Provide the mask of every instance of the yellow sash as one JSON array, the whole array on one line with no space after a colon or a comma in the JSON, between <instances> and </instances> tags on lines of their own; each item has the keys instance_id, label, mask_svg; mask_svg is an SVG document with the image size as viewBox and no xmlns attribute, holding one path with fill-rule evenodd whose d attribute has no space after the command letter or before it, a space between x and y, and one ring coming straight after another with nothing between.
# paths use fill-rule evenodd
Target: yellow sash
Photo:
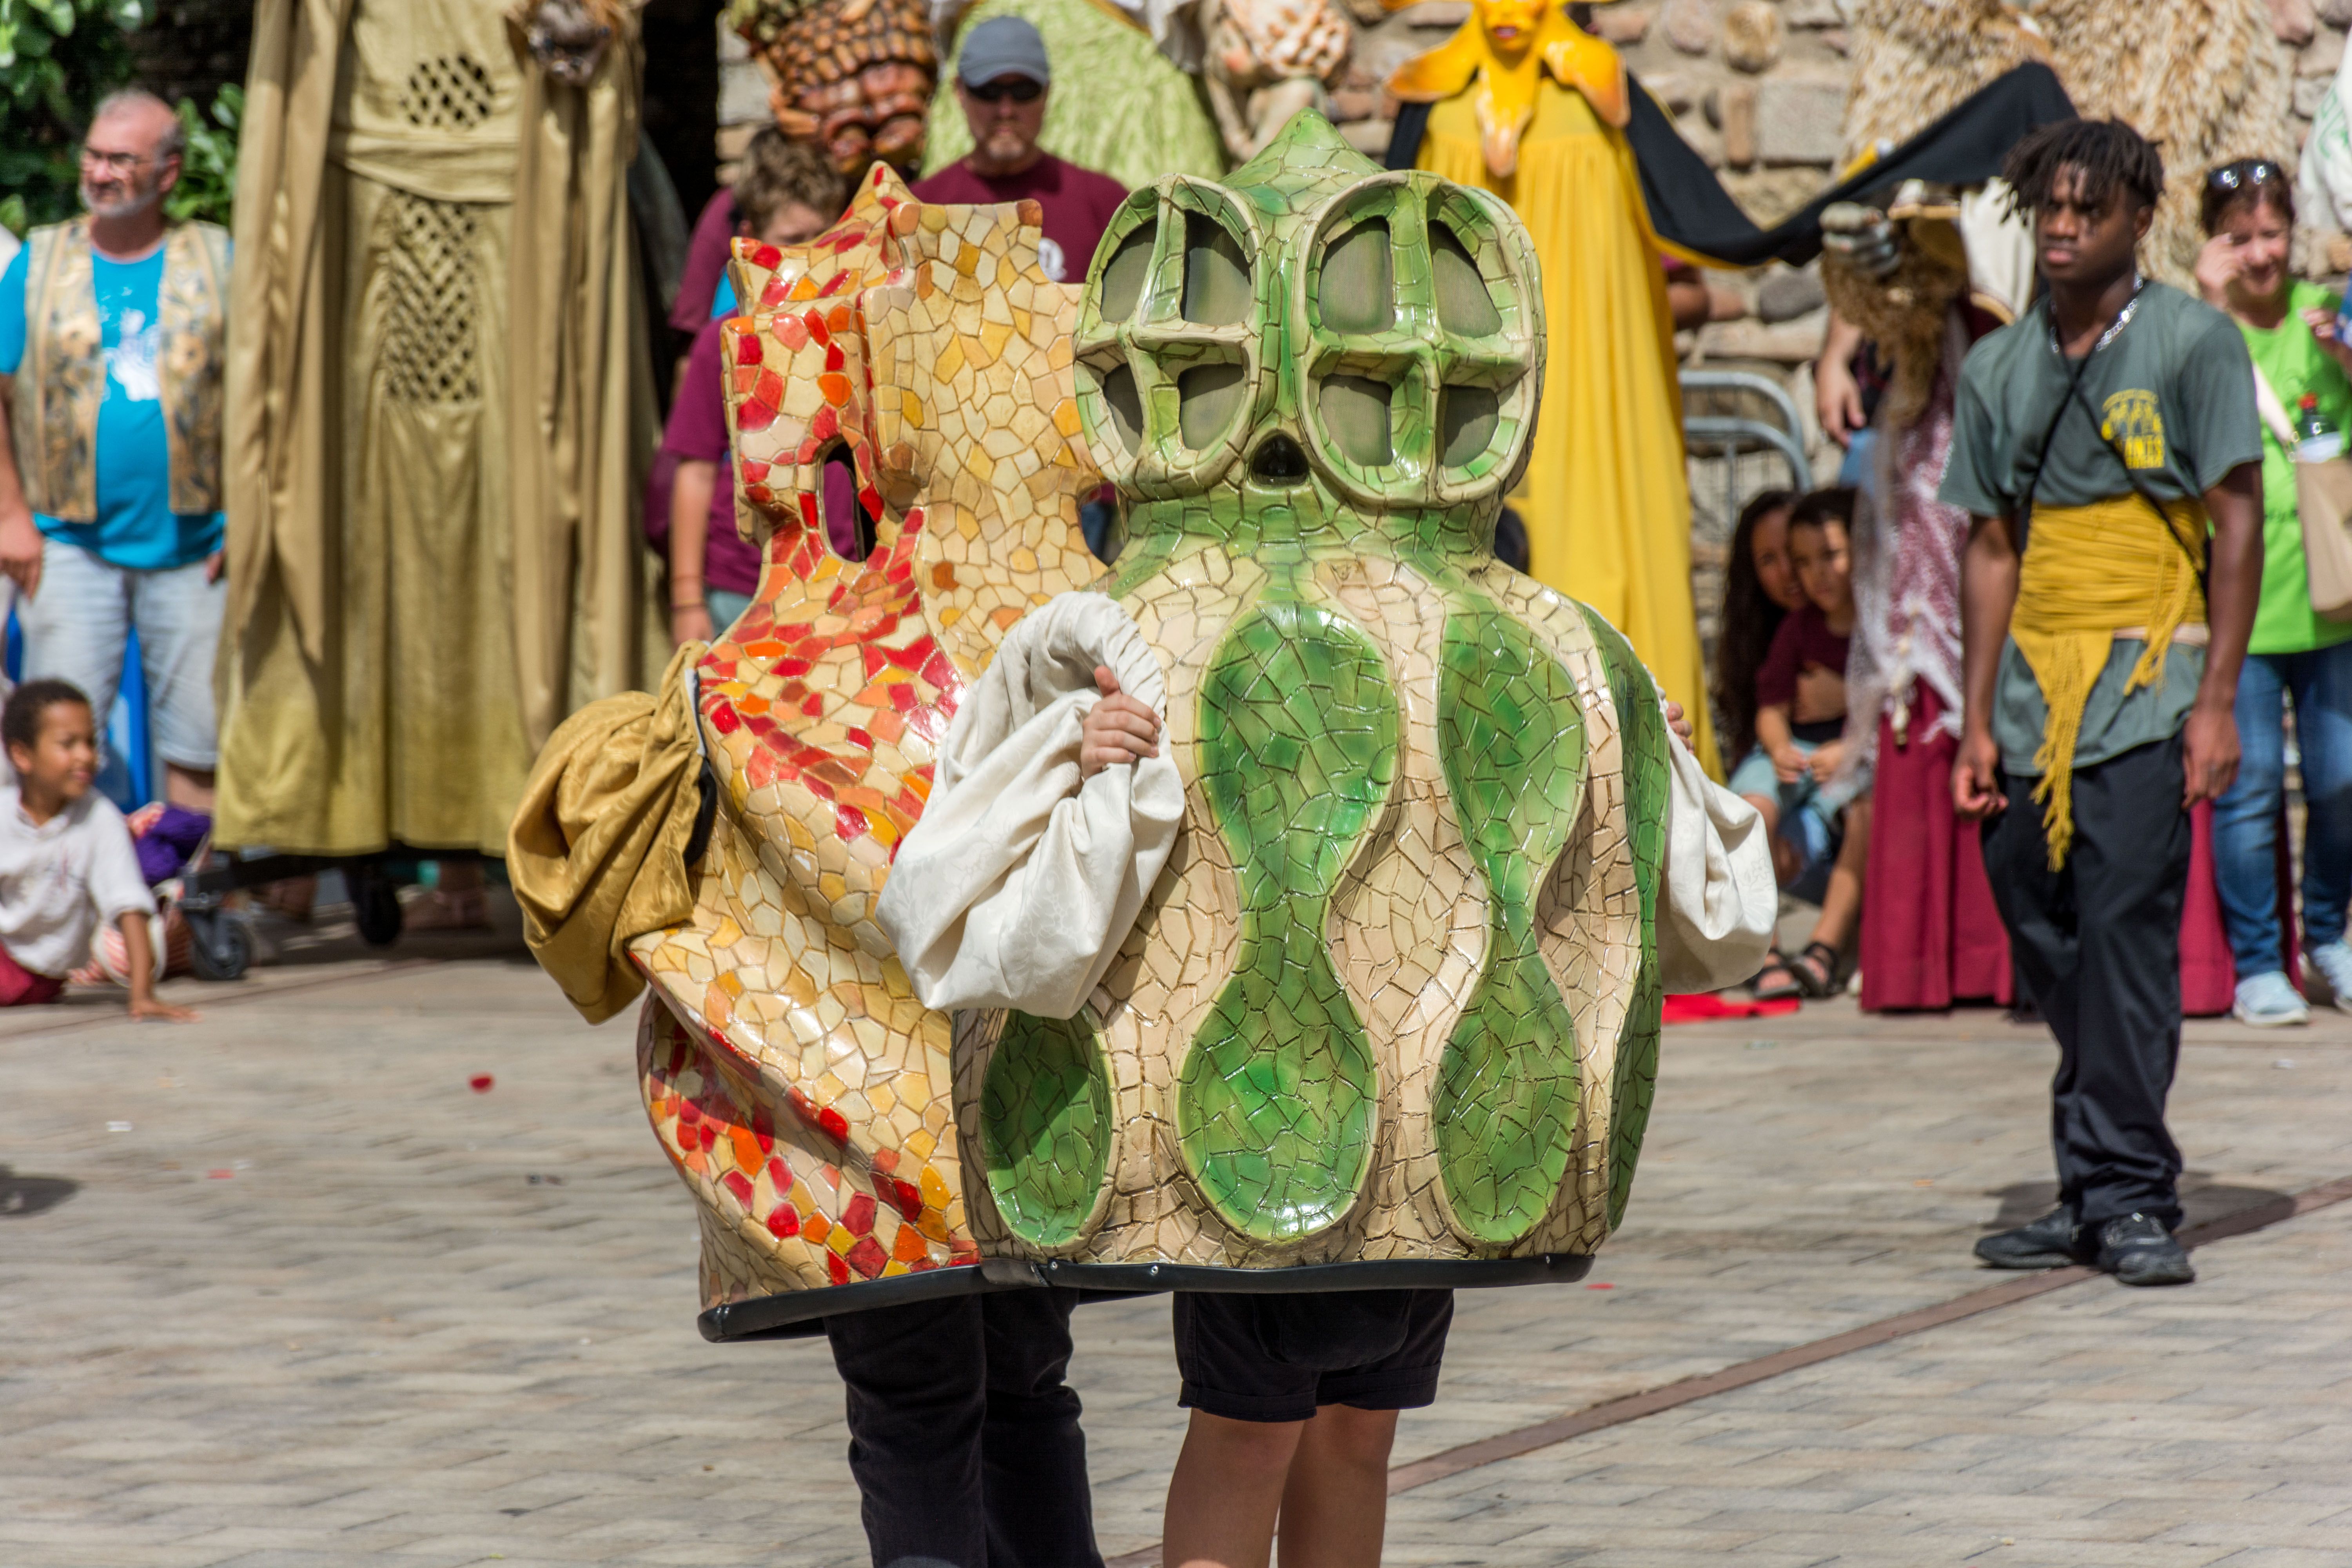
<instances>
[{"instance_id":1,"label":"yellow sash","mask_svg":"<svg viewBox=\"0 0 2352 1568\"><path fill-rule=\"evenodd\" d=\"M2044 732L2033 763L2041 776L2032 796L2043 808L2050 867L2062 868L2073 836L2071 779L2085 703L2121 629L2145 627L2146 646L2126 683L2126 694L2160 679L2177 629L2203 623L2206 612L2199 574L2206 557L2209 521L2201 501L2189 498L2168 502L2160 523L2148 500L2128 494L2074 507L2035 507L2010 632L2039 686L2048 710Z\"/></svg>"}]
</instances>

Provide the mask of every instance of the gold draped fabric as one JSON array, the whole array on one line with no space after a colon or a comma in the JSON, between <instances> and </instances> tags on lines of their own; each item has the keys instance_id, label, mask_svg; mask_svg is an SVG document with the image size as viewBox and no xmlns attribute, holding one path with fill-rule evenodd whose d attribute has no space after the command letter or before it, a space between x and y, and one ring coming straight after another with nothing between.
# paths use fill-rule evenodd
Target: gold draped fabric
<instances>
[{"instance_id":1,"label":"gold draped fabric","mask_svg":"<svg viewBox=\"0 0 2352 1568\"><path fill-rule=\"evenodd\" d=\"M673 657L657 695L631 691L591 704L561 726L537 761L511 826L507 864L531 952L589 1023L614 1016L642 991L646 979L627 957L627 943L636 936L688 921L695 912L695 889L684 859L698 806L698 750L690 674L709 650L706 643L688 642Z\"/></svg>"},{"instance_id":2,"label":"gold draped fabric","mask_svg":"<svg viewBox=\"0 0 2352 1568\"><path fill-rule=\"evenodd\" d=\"M1650 231L1632 153L1622 134L1597 115L1583 94L1546 78L1538 89L1532 119L1518 140L1516 172L1499 178L1487 169L1472 89L1434 102L1417 164L1456 183L1486 189L1507 200L1528 226L1541 263L1549 345L1543 399L1527 475L1513 502L1528 528L1532 576L1593 606L1619 628L1695 726L1695 752L1710 773L1721 776L1707 708L1691 583L1690 512L1676 365L1659 248Z\"/></svg>"},{"instance_id":3,"label":"gold draped fabric","mask_svg":"<svg viewBox=\"0 0 2352 1568\"><path fill-rule=\"evenodd\" d=\"M226 845L359 854L391 843L501 853L533 753L571 710L642 682L654 626L635 516L638 484L657 433L623 180L636 146L637 45L625 25L584 89L554 84L527 55L497 0L262 0L257 16L236 210L226 455L230 605L216 681L221 716L218 836Z\"/></svg>"},{"instance_id":4,"label":"gold draped fabric","mask_svg":"<svg viewBox=\"0 0 2352 1568\"><path fill-rule=\"evenodd\" d=\"M2146 645L2125 686L2126 694L2162 679L2169 647L2180 627L2204 624L2206 611L2200 574L2206 556L2210 522L2201 500L2185 497L2168 501L2159 524L2150 502L2129 494L2074 507L2033 508L2010 633L2041 690L2048 716L2033 763L2040 776L2032 797L2042 805L2050 868L2062 868L2072 840L2071 776L2084 708L2119 632L2143 635Z\"/></svg>"}]
</instances>

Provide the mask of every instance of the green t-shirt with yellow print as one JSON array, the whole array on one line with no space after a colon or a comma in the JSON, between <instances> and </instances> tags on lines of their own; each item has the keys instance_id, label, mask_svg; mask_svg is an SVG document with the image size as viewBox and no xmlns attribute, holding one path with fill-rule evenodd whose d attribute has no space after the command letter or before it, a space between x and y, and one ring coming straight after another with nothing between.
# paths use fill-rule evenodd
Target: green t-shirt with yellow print
<instances>
[{"instance_id":1,"label":"green t-shirt with yellow print","mask_svg":"<svg viewBox=\"0 0 2352 1568\"><path fill-rule=\"evenodd\" d=\"M2035 506L2072 507L2135 493L2134 479L2156 498L2201 497L2235 467L2261 460L2263 445L2247 351L2230 317L2166 285L2151 281L2142 289L2125 325L2084 367L2079 390L2099 422L2076 406L2053 426L2074 366L2053 349L2046 295L2015 322L1978 342L1964 363L1956 402L1953 446L1938 495L1943 501L1979 516L2005 517L2021 509L2030 484ZM2144 644L2117 639L2084 704L2074 755L2079 770L2177 733L2192 705L2204 668L2204 648L2174 642L2159 681L2126 691ZM2047 715L2039 686L2012 640L2002 650L1991 726L2009 775L2031 776ZM2163 525L2151 510L2148 527L2159 541Z\"/></svg>"},{"instance_id":2,"label":"green t-shirt with yellow print","mask_svg":"<svg viewBox=\"0 0 2352 1568\"><path fill-rule=\"evenodd\" d=\"M2303 652L2352 639L2352 623L2321 618L2311 606L2293 460L2290 453L2266 427L2263 435L2264 563L2260 601L2248 652L2267 655ZM2337 310L2338 296L2314 283L2298 280L2291 285L2287 311L2278 327L2265 330L2237 321L2255 367L2269 383L2292 420L2305 394L2316 395L2318 412L2340 432L2352 432L2352 380L2322 346L2302 317L2306 309Z\"/></svg>"}]
</instances>

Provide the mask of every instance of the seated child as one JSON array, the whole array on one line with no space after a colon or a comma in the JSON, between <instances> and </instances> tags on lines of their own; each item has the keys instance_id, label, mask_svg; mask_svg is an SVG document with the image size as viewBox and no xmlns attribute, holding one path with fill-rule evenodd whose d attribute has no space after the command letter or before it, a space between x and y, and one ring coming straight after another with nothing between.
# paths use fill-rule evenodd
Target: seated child
<instances>
[{"instance_id":1,"label":"seated child","mask_svg":"<svg viewBox=\"0 0 2352 1568\"><path fill-rule=\"evenodd\" d=\"M1788 524L1788 552L1806 601L1781 621L1756 679L1758 749L1735 772L1730 786L1758 807L1773 834L1774 868L1783 889L1821 904L1821 914L1803 951L1793 960L1774 952L1754 984L1759 998L1834 994L1842 979L1840 952L1857 923L1867 842L1868 800L1855 798L1867 782L1838 778L1844 754L1843 679L1854 618L1848 531L1855 494L1851 488L1815 491L1800 501ZM1801 676L1839 676L1833 712L1816 711L1799 721L1792 714Z\"/></svg>"},{"instance_id":2,"label":"seated child","mask_svg":"<svg viewBox=\"0 0 2352 1568\"><path fill-rule=\"evenodd\" d=\"M125 951L132 1019L192 1020L195 1014L155 998L149 924L155 909L128 827L118 809L92 787L99 758L94 717L84 693L65 681L40 679L18 687L0 710L0 734L17 783L0 790L0 1007L52 1002L64 991L64 976L89 959L100 922L119 924Z\"/></svg>"}]
</instances>

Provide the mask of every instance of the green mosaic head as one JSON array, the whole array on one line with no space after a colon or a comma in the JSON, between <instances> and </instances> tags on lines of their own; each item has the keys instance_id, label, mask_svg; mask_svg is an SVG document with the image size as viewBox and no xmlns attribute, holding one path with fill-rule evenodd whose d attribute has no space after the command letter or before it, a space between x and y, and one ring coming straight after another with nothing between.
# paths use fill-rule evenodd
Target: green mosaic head
<instances>
[{"instance_id":1,"label":"green mosaic head","mask_svg":"<svg viewBox=\"0 0 2352 1568\"><path fill-rule=\"evenodd\" d=\"M1486 548L1496 511L1524 463L1541 389L1544 340L1538 264L1524 226L1500 199L1419 171L1384 172L1352 149L1319 114L1301 112L1270 145L1223 184L1175 175L1131 195L1114 216L1097 252L1076 333L1080 414L1108 475L1129 502L1129 537L1205 532L1240 543L1284 539L1349 549L1386 535L1459 549Z\"/></svg>"},{"instance_id":2,"label":"green mosaic head","mask_svg":"<svg viewBox=\"0 0 2352 1568\"><path fill-rule=\"evenodd\" d=\"M1097 253L1075 336L1077 400L1097 458L1127 501L1128 540L1102 589L1126 609L1166 672L1169 739L1191 802L1179 846L1090 1007L1069 1021L1011 1014L969 1026L959 1045L982 1075L969 1156L984 1169L990 1224L1043 1255L1191 1268L1419 1260L1499 1265L1590 1249L1622 1214L1654 1079L1660 1002L1653 933L1663 846L1666 736L1651 680L1616 632L1492 557L1492 521L1525 460L1540 395L1545 346L1538 266L1524 226L1497 198L1420 172L1381 172L1309 112L1223 184L1172 175L1124 201Z\"/></svg>"}]
</instances>

